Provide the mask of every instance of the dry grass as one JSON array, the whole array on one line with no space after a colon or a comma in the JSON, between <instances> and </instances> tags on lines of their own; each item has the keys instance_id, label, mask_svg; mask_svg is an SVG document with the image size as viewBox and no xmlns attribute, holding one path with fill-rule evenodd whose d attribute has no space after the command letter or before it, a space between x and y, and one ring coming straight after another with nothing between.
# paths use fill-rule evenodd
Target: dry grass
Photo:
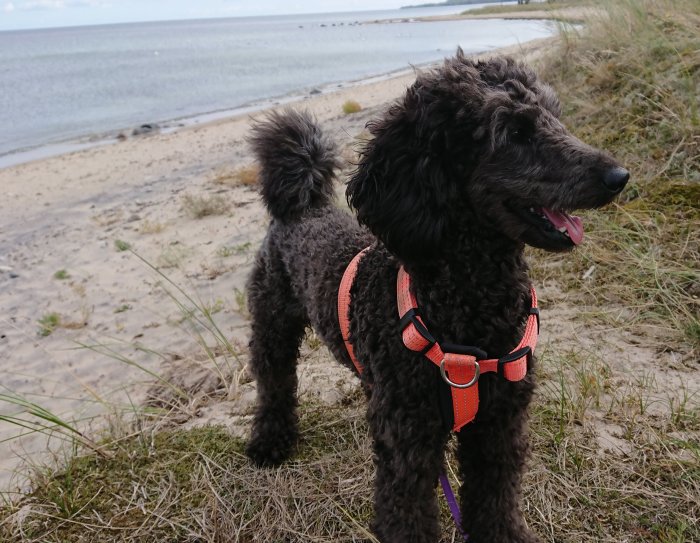
<instances>
[{"instance_id":1,"label":"dry grass","mask_svg":"<svg viewBox=\"0 0 700 543\"><path fill-rule=\"evenodd\" d=\"M144 431L103 447L108 459L92 454L75 455L57 472L37 473L34 477L35 490L21 501L0 508L0 533L7 541L44 542L288 541L292 542L373 541L367 529L371 514L372 490L371 446L364 416L364 399L352 394L336 408L305 403L301 408L301 441L295 458L280 468L263 470L252 467L243 454L244 444L222 428L210 427L193 430ZM531 426L535 450L524 486L524 505L529 524L549 542L614 543L621 541L653 541L663 543L699 540L700 446L695 438L700 430L700 410L680 393L664 397L650 382L632 390L615 381L613 370L594 356L571 352L562 357L544 353L539 370L544 382L533 410ZM606 450L601 447L598 420L614 429L625 450ZM443 541L453 541L454 529L445 505L442 501ZM658 401L667 402L673 409L650 409Z\"/></svg>"},{"instance_id":2,"label":"dry grass","mask_svg":"<svg viewBox=\"0 0 700 543\"><path fill-rule=\"evenodd\" d=\"M164 269L177 268L186 258L192 254L193 250L189 247L183 245L179 243L172 243L164 248L157 257L156 263L159 268Z\"/></svg>"},{"instance_id":3,"label":"dry grass","mask_svg":"<svg viewBox=\"0 0 700 543\"><path fill-rule=\"evenodd\" d=\"M233 438L222 428L207 428L190 431L166 431L143 435L123 441L109 450L114 456L106 461L96 456L77 456L58 474L36 474L37 489L26 502L0 521L0 535L3 541L30 542L78 542L237 541L372 541L366 528L370 510L367 498L370 493L370 455L363 415L355 408L335 412L309 404L304 410L298 460L280 469L262 470L253 468L242 453L243 443Z\"/></svg>"},{"instance_id":4,"label":"dry grass","mask_svg":"<svg viewBox=\"0 0 700 543\"><path fill-rule=\"evenodd\" d=\"M223 169L216 172L212 181L217 184L232 186L247 186L251 187L257 185L259 176L259 165L252 165L242 166L233 170L227 169Z\"/></svg>"},{"instance_id":5,"label":"dry grass","mask_svg":"<svg viewBox=\"0 0 700 543\"><path fill-rule=\"evenodd\" d=\"M222 215L228 213L230 209L230 203L226 198L220 195L201 195L185 194L181 200L183 209L191 218L198 219L208 216L217 215Z\"/></svg>"},{"instance_id":6,"label":"dry grass","mask_svg":"<svg viewBox=\"0 0 700 543\"><path fill-rule=\"evenodd\" d=\"M152 221L147 219L142 221L139 225L138 230L139 233L145 235L161 233L166 227L165 223L157 221Z\"/></svg>"},{"instance_id":7,"label":"dry grass","mask_svg":"<svg viewBox=\"0 0 700 543\"><path fill-rule=\"evenodd\" d=\"M540 359L542 384L531 419L534 452L530 470L525 479L525 504L530 522L547 541L605 543L625 541L641 541L670 543L700 540L700 502L696 499L700 494L700 398L691 398L683 391L667 391L661 382L658 387L650 380L629 386L615 369L593 353L545 353Z\"/></svg>"}]
</instances>

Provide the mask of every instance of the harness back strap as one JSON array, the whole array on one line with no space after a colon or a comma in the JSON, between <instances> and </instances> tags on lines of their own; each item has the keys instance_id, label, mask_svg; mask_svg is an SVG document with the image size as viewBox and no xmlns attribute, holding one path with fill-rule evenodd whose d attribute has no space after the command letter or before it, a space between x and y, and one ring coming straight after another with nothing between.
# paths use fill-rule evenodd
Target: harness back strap
<instances>
[{"instance_id":1,"label":"harness back strap","mask_svg":"<svg viewBox=\"0 0 700 543\"><path fill-rule=\"evenodd\" d=\"M350 290L355 278L360 261L369 249L369 246L356 255L347 267L341 280L338 295L338 315L340 328L342 337L349 355L359 375L361 375L364 368L355 355L353 346L350 340Z\"/></svg>"},{"instance_id":2,"label":"harness back strap","mask_svg":"<svg viewBox=\"0 0 700 543\"><path fill-rule=\"evenodd\" d=\"M443 379L450 385L454 417L453 431L458 431L465 425L474 419L478 410L478 380L481 373L495 372L510 381L519 381L525 377L530 359L534 353L539 330L539 314L535 289L531 288L532 304L523 337L517 347L506 356L496 359L488 359L483 351L474 347L456 346L444 344L440 345L427 329L420 315L417 302L410 288L410 277L402 266L397 275L397 290L398 312L401 320L402 338L405 346L412 351L420 352L440 368ZM459 351L457 353L445 352L447 350Z\"/></svg>"}]
</instances>

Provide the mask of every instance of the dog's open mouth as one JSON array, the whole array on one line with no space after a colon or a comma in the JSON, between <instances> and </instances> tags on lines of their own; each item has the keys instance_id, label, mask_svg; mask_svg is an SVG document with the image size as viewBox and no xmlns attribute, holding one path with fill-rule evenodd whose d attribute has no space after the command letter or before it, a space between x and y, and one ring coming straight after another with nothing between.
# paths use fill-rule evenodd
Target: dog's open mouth
<instances>
[{"instance_id":1,"label":"dog's open mouth","mask_svg":"<svg viewBox=\"0 0 700 543\"><path fill-rule=\"evenodd\" d=\"M530 207L527 213L528 220L537 226L548 236L561 236L564 240L568 238L575 246L582 242L584 234L582 220L577 216L570 215L565 212L542 207L542 208Z\"/></svg>"}]
</instances>

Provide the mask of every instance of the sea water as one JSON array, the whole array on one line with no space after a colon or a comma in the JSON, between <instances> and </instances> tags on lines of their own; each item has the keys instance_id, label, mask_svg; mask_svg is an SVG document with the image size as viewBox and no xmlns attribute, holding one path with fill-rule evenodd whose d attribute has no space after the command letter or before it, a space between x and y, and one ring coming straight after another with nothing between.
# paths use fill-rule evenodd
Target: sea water
<instances>
[{"instance_id":1,"label":"sea water","mask_svg":"<svg viewBox=\"0 0 700 543\"><path fill-rule=\"evenodd\" d=\"M21 161L15 158L28 149L92 136L92 140L146 123L160 123L238 108L267 99L293 94L302 94L431 62L454 53L458 45L468 52L480 52L553 34L553 25L538 21L488 19L432 22L416 22L412 17L459 12L464 6L451 7L365 12L159 22L0 32L0 167ZM410 22L394 22L400 18Z\"/></svg>"}]
</instances>

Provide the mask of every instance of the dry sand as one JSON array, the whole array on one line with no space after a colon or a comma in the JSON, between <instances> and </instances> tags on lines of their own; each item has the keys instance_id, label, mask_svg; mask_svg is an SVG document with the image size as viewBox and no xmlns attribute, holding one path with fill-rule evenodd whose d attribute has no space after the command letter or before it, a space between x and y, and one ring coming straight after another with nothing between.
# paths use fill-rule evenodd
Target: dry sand
<instances>
[{"instance_id":1,"label":"dry sand","mask_svg":"<svg viewBox=\"0 0 700 543\"><path fill-rule=\"evenodd\" d=\"M171 360L201 352L177 306L163 288L160 277L129 251L117 251L116 240L127 242L137 254L159 268L185 290L216 310L216 321L233 342L246 343L246 321L236 300L235 291L243 292L249 264L269 222L253 188L215 182L252 161L245 140L252 118L246 115L172 133L130 138L126 141L0 170L0 185L5 193L0 207L0 357L3 362L2 388L22 395L69 419L85 417L104 410L103 403L127 405L131 399L139 401L139 393L130 398L123 392L137 382L153 380L143 371L78 345L102 343L156 372ZM411 71L400 76L331 94L315 96L295 105L313 112L331 136L348 145L383 104L400 95L415 76ZM18 431L14 426L0 422L0 483L16 465L13 455L45 448L42 439L1 442ZM224 198L230 207L223 213L195 220L183 206L184 196ZM52 313L60 315L61 326L44 338L38 334L40 318ZM351 98L360 102L365 110L349 117L342 113L342 103ZM62 269L69 275L63 281L53 276ZM163 357L133 348L135 343ZM14 410L0 403L0 415Z\"/></svg>"},{"instance_id":2,"label":"dry sand","mask_svg":"<svg viewBox=\"0 0 700 543\"><path fill-rule=\"evenodd\" d=\"M154 379L139 369L79 345L102 344L150 370L164 374L183 368L174 379L188 387L213 388L221 386L181 311L166 290L175 290L130 251L117 251L115 240L127 241L136 253L162 270L174 282L212 308L219 327L241 351L244 364L248 322L240 297L254 253L269 223L254 188L216 181L252 160L245 142L252 117L241 116L168 134L133 137L119 143L0 170L4 197L0 202L0 357L3 369L1 385L73 421L143 400L144 385ZM294 106L314 112L326 131L341 143L347 157L363 127L414 80L413 72L308 98ZM641 360L652 366L659 355L638 345L634 360L624 348L633 340L600 328L577 334L570 321L574 310L565 305L553 309L563 316L551 329L546 311L544 347L556 340L595 347L604 336L622 365L639 373ZM235 433L244 433L255 391L238 367L229 368L237 377L225 403L193 405L187 424L223 423ZM301 367L303 393L320 395L322 401L336 402L341 390L358 386L350 372L327 362L327 352L308 341ZM18 432L16 427L2 422L0 432L0 489L7 486L20 455L32 460L41 457L37 452L58 449L61 440L30 437L2 442ZM198 219L191 217L183 205L185 195L223 198L229 207L223 213ZM542 40L508 51L533 61L552 41ZM61 326L45 338L38 335L38 320L52 312L60 315ZM348 99L355 99L365 108L359 114L343 115L341 105ZM546 286L540 296L557 298L557 291ZM66 270L67 279L53 277L58 270ZM0 403L0 415L14 410Z\"/></svg>"}]
</instances>

